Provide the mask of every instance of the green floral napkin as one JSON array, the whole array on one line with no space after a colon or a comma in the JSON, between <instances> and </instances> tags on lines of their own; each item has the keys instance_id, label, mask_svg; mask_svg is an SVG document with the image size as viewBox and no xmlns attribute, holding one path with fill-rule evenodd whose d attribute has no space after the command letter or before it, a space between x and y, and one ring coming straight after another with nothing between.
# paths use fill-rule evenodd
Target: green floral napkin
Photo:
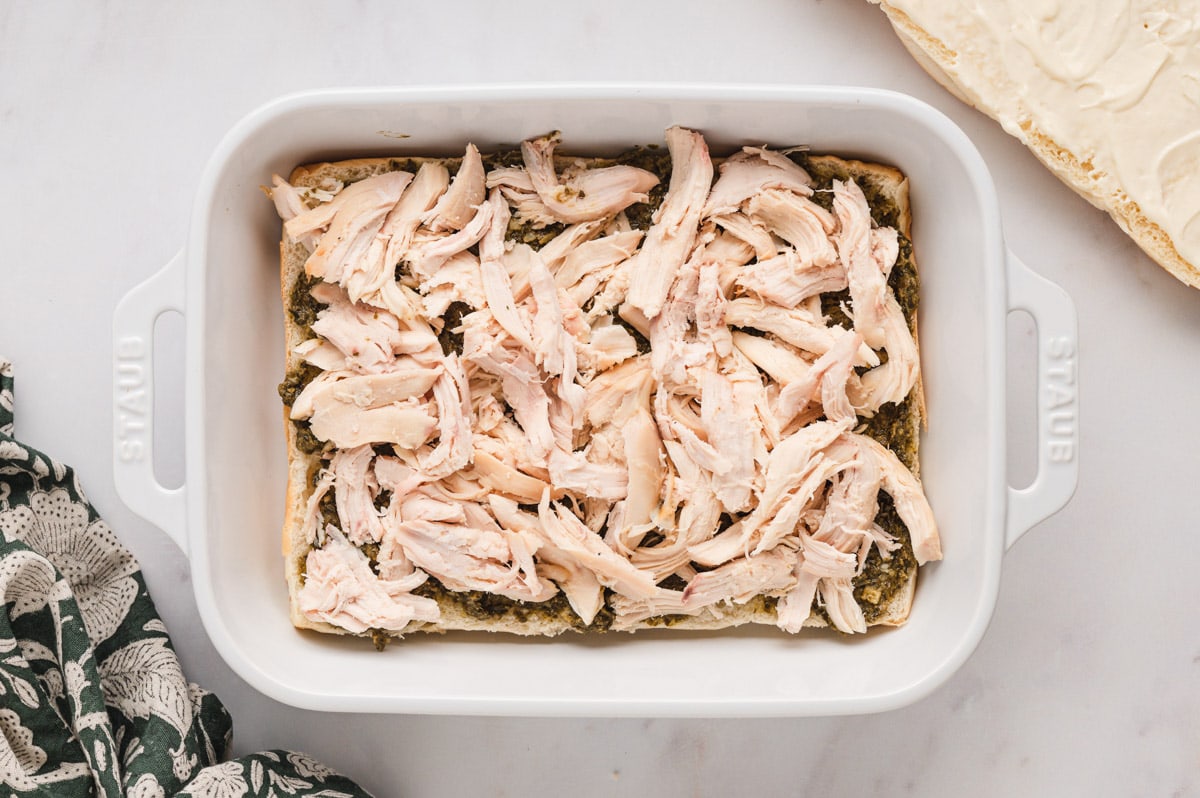
<instances>
[{"instance_id":1,"label":"green floral napkin","mask_svg":"<svg viewBox=\"0 0 1200 798\"><path fill-rule=\"evenodd\" d=\"M137 796L314 796L355 798L369 795L356 785L303 754L272 750L224 762L230 745L231 719L218 697L186 681L164 625L156 611L136 561L89 504L72 469L13 439L12 364L0 357L0 617L0 796L81 796Z\"/></svg>"}]
</instances>

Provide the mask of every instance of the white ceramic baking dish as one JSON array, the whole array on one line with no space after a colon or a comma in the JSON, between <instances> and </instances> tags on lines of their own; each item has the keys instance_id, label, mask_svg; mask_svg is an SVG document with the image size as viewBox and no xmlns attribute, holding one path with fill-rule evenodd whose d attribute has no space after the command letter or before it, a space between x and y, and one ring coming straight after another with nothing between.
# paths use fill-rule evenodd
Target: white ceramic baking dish
<instances>
[{"instance_id":1,"label":"white ceramic baking dish","mask_svg":"<svg viewBox=\"0 0 1200 798\"><path fill-rule=\"evenodd\" d=\"M960 667L985 633L996 600L1003 552L1026 530L1067 502L1076 485L1075 313L1067 294L1024 267L1005 247L993 184L979 155L965 135L942 114L909 97L876 90L818 87L609 85L337 90L287 96L250 114L223 139L202 177L186 247L165 269L127 294L116 310L114 325L114 463L118 493L135 511L163 528L189 555L198 609L213 643L234 670L259 690L285 703L319 710L507 715L788 716L873 712L901 706L929 693ZM701 129L718 155L744 144L794 145L894 164L910 177L915 244L923 285L920 325L929 425L921 445L924 482L942 530L945 560L923 569L909 625L852 639L821 631L792 637L767 629L706 633L655 632L538 640L482 635L413 636L381 653L362 641L297 632L289 623L279 541L284 501L285 451L277 385L284 360L277 257L279 220L258 187L302 162L367 154L456 154L469 140L486 149L559 128L569 149L582 154L612 154L630 145L656 142L672 123ZM176 491L162 488L153 477L151 340L153 320L172 308L186 316L186 483ZM1006 484L1006 315L1015 308L1030 311L1038 327L1039 471L1032 486L1017 491Z\"/></svg>"}]
</instances>

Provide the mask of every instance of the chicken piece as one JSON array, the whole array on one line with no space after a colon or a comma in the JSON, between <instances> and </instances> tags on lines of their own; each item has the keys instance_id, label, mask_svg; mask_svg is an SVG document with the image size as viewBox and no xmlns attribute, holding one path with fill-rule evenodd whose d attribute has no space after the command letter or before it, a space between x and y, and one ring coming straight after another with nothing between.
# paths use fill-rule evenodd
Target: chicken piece
<instances>
[{"instance_id":1,"label":"chicken piece","mask_svg":"<svg viewBox=\"0 0 1200 798\"><path fill-rule=\"evenodd\" d=\"M319 471L317 481L305 506L303 519L304 540L313 545L324 545L324 524L321 503L332 487L334 482L334 476L332 470L328 468L323 468Z\"/></svg>"},{"instance_id":2,"label":"chicken piece","mask_svg":"<svg viewBox=\"0 0 1200 798\"><path fill-rule=\"evenodd\" d=\"M310 338L293 348L292 352L306 362L324 371L340 371L349 369L349 364L346 357L338 348L327 341L319 338Z\"/></svg>"},{"instance_id":3,"label":"chicken piece","mask_svg":"<svg viewBox=\"0 0 1200 798\"><path fill-rule=\"evenodd\" d=\"M623 165L591 169L568 170L561 183L555 171L554 150L561 137L557 133L523 142L521 147L527 173L533 186L546 208L557 219L568 224L607 218L634 204L648 201L648 191L660 181L656 176L645 170Z\"/></svg>"},{"instance_id":4,"label":"chicken piece","mask_svg":"<svg viewBox=\"0 0 1200 798\"><path fill-rule=\"evenodd\" d=\"M337 403L346 403L362 409L388 405L415 397L420 397L430 390L439 378L440 370L410 366L385 373L361 375L343 371L326 371L319 375L305 387L293 404L290 417L296 420L307 418L319 411L327 411Z\"/></svg>"},{"instance_id":5,"label":"chicken piece","mask_svg":"<svg viewBox=\"0 0 1200 798\"><path fill-rule=\"evenodd\" d=\"M534 348L527 312L517 306L511 279L503 261L505 253L504 239L508 223L508 208L502 197L494 191L488 201L493 207L492 224L480 243L480 270L483 290L488 307L498 324L517 342L531 352Z\"/></svg>"},{"instance_id":6,"label":"chicken piece","mask_svg":"<svg viewBox=\"0 0 1200 798\"><path fill-rule=\"evenodd\" d=\"M284 232L291 241L298 241L307 236L314 236L318 240L327 231L334 219L348 204L365 199L369 199L381 189L386 193L395 180L404 180L403 173L397 173L397 177L384 181L369 183L364 180L350 185L357 188L349 192L344 185L334 195L312 207L308 207L301 196L302 189L289 186L293 195L289 200L297 201L301 204L293 209L299 210L284 221Z\"/></svg>"},{"instance_id":7,"label":"chicken piece","mask_svg":"<svg viewBox=\"0 0 1200 798\"><path fill-rule=\"evenodd\" d=\"M285 223L285 231L293 238L314 232L314 223L328 219L328 226L305 264L305 274L332 283L342 283L357 270L366 268L365 260L369 249L389 212L394 208L412 177L411 173L393 172L370 177L347 186L329 204L301 214ZM329 208L334 212L329 218Z\"/></svg>"},{"instance_id":8,"label":"chicken piece","mask_svg":"<svg viewBox=\"0 0 1200 798\"><path fill-rule=\"evenodd\" d=\"M550 423L551 404L544 387L540 373L526 351L516 352L507 349L485 355L467 355L477 364L500 377L504 396L514 415L527 437L524 445L535 462L544 465L556 444L555 436Z\"/></svg>"},{"instance_id":9,"label":"chicken piece","mask_svg":"<svg viewBox=\"0 0 1200 798\"><path fill-rule=\"evenodd\" d=\"M552 450L547 460L551 480L555 488L576 493L584 496L610 500L619 500L625 498L629 487L629 478L627 472L618 465L590 462L583 453L566 450L560 446Z\"/></svg>"},{"instance_id":10,"label":"chicken piece","mask_svg":"<svg viewBox=\"0 0 1200 798\"><path fill-rule=\"evenodd\" d=\"M854 326L873 350L884 346L885 335L882 318L886 299L890 296L882 270L872 254L870 209L861 188L853 181L846 182L835 180L833 184L834 198L833 205L839 224L835 239L838 255L846 271L852 303Z\"/></svg>"},{"instance_id":11,"label":"chicken piece","mask_svg":"<svg viewBox=\"0 0 1200 798\"><path fill-rule=\"evenodd\" d=\"M408 355L416 363L429 367L441 366L441 348L436 334L428 322L420 318L400 319L400 331L393 345L393 351L398 355Z\"/></svg>"},{"instance_id":12,"label":"chicken piece","mask_svg":"<svg viewBox=\"0 0 1200 798\"><path fill-rule=\"evenodd\" d=\"M468 503L482 501L488 493L487 489L476 481L469 479L465 470L454 473L435 482L427 482L423 489L436 498L446 501Z\"/></svg>"},{"instance_id":13,"label":"chicken piece","mask_svg":"<svg viewBox=\"0 0 1200 798\"><path fill-rule=\"evenodd\" d=\"M623 440L623 456L628 483L624 512L624 527L637 529L655 522L664 475L663 455L658 430L653 418L650 405L651 381L643 380L637 391L627 393L613 417L614 425L620 429Z\"/></svg>"},{"instance_id":14,"label":"chicken piece","mask_svg":"<svg viewBox=\"0 0 1200 798\"><path fill-rule=\"evenodd\" d=\"M337 448L346 449L373 443L391 443L406 449L415 449L427 441L437 427L437 421L430 416L424 407L411 401L364 409L358 408L351 403L336 402L325 408L318 408L310 420L310 429L317 439L331 443Z\"/></svg>"},{"instance_id":15,"label":"chicken piece","mask_svg":"<svg viewBox=\"0 0 1200 798\"><path fill-rule=\"evenodd\" d=\"M398 502L410 493L416 490L426 481L424 476L415 468L404 462L398 457L389 455L378 455L374 461L374 475L381 489L390 491L392 495L391 502Z\"/></svg>"},{"instance_id":16,"label":"chicken piece","mask_svg":"<svg viewBox=\"0 0 1200 798\"><path fill-rule=\"evenodd\" d=\"M575 341L565 329L558 287L548 269L536 252L531 252L529 280L536 309L533 318L532 334L535 362L551 375L561 375L563 386L573 385L577 372ZM579 404L582 405L582 388L579 388Z\"/></svg>"},{"instance_id":17,"label":"chicken piece","mask_svg":"<svg viewBox=\"0 0 1200 798\"><path fill-rule=\"evenodd\" d=\"M690 460L682 450L682 445L675 441L665 441L664 446L680 475L670 481L672 489L680 493L679 499L686 502L679 514L672 536L656 546L638 548L632 552L631 561L641 569L651 571L657 583L688 564L691 559L689 552L690 548L712 538L718 527L723 509L712 490L709 477ZM663 506L667 506L668 500L664 499Z\"/></svg>"},{"instance_id":18,"label":"chicken piece","mask_svg":"<svg viewBox=\"0 0 1200 798\"><path fill-rule=\"evenodd\" d=\"M749 551L757 540L762 540L761 527L775 519L786 503L797 500L793 492L800 491L800 505L795 511L797 522L802 508L824 480L817 482L812 473L823 461L822 452L849 428L846 422L825 422L811 424L783 440L771 451L764 472L764 484L756 506L752 512L713 539L692 548L691 553L694 561L703 565L719 565ZM783 534L790 534L792 530L788 529Z\"/></svg>"},{"instance_id":19,"label":"chicken piece","mask_svg":"<svg viewBox=\"0 0 1200 798\"><path fill-rule=\"evenodd\" d=\"M623 595L633 598L650 598L658 590L650 574L637 568L606 545L599 535L589 529L573 514L558 503L551 504L548 495L544 495L539 504L539 517L541 527L551 544L580 564L593 572L600 583Z\"/></svg>"},{"instance_id":20,"label":"chicken piece","mask_svg":"<svg viewBox=\"0 0 1200 798\"><path fill-rule=\"evenodd\" d=\"M507 203L513 206L513 219L519 224L528 224L534 229L541 229L558 222L557 218L548 210L535 189L527 171L521 166L495 168L486 175L486 186L489 191L493 189L500 191Z\"/></svg>"},{"instance_id":21,"label":"chicken piece","mask_svg":"<svg viewBox=\"0 0 1200 798\"><path fill-rule=\"evenodd\" d=\"M801 631L805 621L811 616L813 603L816 597L819 577L814 574L799 570L800 557L797 559L797 567L794 572L797 581L777 603L777 626L785 632L794 633Z\"/></svg>"},{"instance_id":22,"label":"chicken piece","mask_svg":"<svg viewBox=\"0 0 1200 798\"><path fill-rule=\"evenodd\" d=\"M715 216L712 221L724 231L724 235L740 241L751 249L758 260L765 260L773 258L779 254L780 244L771 234L767 228L752 218L740 213L732 213Z\"/></svg>"},{"instance_id":23,"label":"chicken piece","mask_svg":"<svg viewBox=\"0 0 1200 798\"><path fill-rule=\"evenodd\" d=\"M608 223L608 219L598 219L569 225L537 251L550 271L556 275L567 259L580 248L587 248L603 231Z\"/></svg>"},{"instance_id":24,"label":"chicken piece","mask_svg":"<svg viewBox=\"0 0 1200 798\"><path fill-rule=\"evenodd\" d=\"M676 273L694 246L705 201L712 183L713 168L705 141L700 134L680 127L671 127L665 134L672 161L672 171L669 188L662 204L655 214L654 221L636 258L634 273L626 301L648 319L652 319L659 314L666 300Z\"/></svg>"},{"instance_id":25,"label":"chicken piece","mask_svg":"<svg viewBox=\"0 0 1200 798\"><path fill-rule=\"evenodd\" d=\"M545 463L548 455L536 456L530 450L527 436L518 423L508 416L504 416L484 434L477 428L474 440L477 446L503 462L515 465L519 470L546 483L550 482L550 475Z\"/></svg>"},{"instance_id":26,"label":"chicken piece","mask_svg":"<svg viewBox=\"0 0 1200 798\"><path fill-rule=\"evenodd\" d=\"M853 333L840 336L834 346L816 360L802 379L790 382L782 388L778 398L777 409L781 427L785 427L819 392L824 414L829 420L855 422L856 414L847 395L847 387L855 358L863 342L860 334Z\"/></svg>"},{"instance_id":27,"label":"chicken piece","mask_svg":"<svg viewBox=\"0 0 1200 798\"><path fill-rule=\"evenodd\" d=\"M599 323L591 329L588 343L583 346L580 352L581 358L584 362L584 368L596 372L604 372L638 355L637 341L624 327L611 323L611 319L605 316L606 323Z\"/></svg>"},{"instance_id":28,"label":"chicken piece","mask_svg":"<svg viewBox=\"0 0 1200 798\"><path fill-rule=\"evenodd\" d=\"M735 393L734 383L723 374L705 370L700 378L701 392L701 420L705 427L709 444L719 455L721 468L712 472L712 490L729 513L740 513L750 508L755 475L754 444L762 430L754 411L753 400L744 390Z\"/></svg>"},{"instance_id":29,"label":"chicken piece","mask_svg":"<svg viewBox=\"0 0 1200 798\"><path fill-rule=\"evenodd\" d=\"M642 231L634 230L585 242L569 252L554 273L555 282L580 306L596 294L600 286L607 282L620 264L628 259L636 252L643 235Z\"/></svg>"},{"instance_id":30,"label":"chicken piece","mask_svg":"<svg viewBox=\"0 0 1200 798\"><path fill-rule=\"evenodd\" d=\"M353 369L365 372L376 372L388 369L398 351L414 348L401 329L400 321L388 311L351 302L345 292L333 285L319 284L312 288L313 297L328 306L317 313L317 320L311 325L314 332L338 348Z\"/></svg>"},{"instance_id":31,"label":"chicken piece","mask_svg":"<svg viewBox=\"0 0 1200 798\"><path fill-rule=\"evenodd\" d=\"M756 529L762 518L771 517L761 528L761 541L755 551L762 551L793 532L820 485L865 460L871 460L881 474L883 490L892 496L896 511L908 529L918 564L942 558L941 543L932 511L918 481L893 452L872 438L849 432L844 432L810 456L805 468L793 470L787 479L774 482L769 468L762 503L772 499L772 509L763 510L763 504L748 517L745 525ZM779 503L773 488L783 483L791 493ZM856 534L876 537L879 533L863 524ZM867 541L849 539L846 551L855 550ZM860 519L871 511L869 505L856 511ZM775 455L786 442L772 451L772 468ZM860 491L856 501L867 502ZM870 476L868 485L874 485L875 476ZM833 538L834 542L845 542L840 538ZM796 452L787 452L793 457Z\"/></svg>"},{"instance_id":32,"label":"chicken piece","mask_svg":"<svg viewBox=\"0 0 1200 798\"><path fill-rule=\"evenodd\" d=\"M374 463L374 475L382 491L388 491L388 502L383 514L383 525L385 530L396 526L406 520L406 514L414 513L425 516L436 515L416 506L413 499L425 484L425 477L412 465L406 464L397 456L378 455ZM412 573L416 568L394 537L383 534L376 557L378 574L384 579L400 579ZM428 501L430 497L426 493L422 498ZM406 451L400 453L410 456Z\"/></svg>"},{"instance_id":33,"label":"chicken piece","mask_svg":"<svg viewBox=\"0 0 1200 798\"><path fill-rule=\"evenodd\" d=\"M428 279L421 283L420 290L425 296L422 302L423 316L431 319L441 317L450 303L461 302L474 309L486 306L486 296L484 292L479 258L467 250L451 257Z\"/></svg>"},{"instance_id":34,"label":"chicken piece","mask_svg":"<svg viewBox=\"0 0 1200 798\"><path fill-rule=\"evenodd\" d=\"M410 288L394 280L389 279L384 281L379 289L363 297L362 302L368 305L386 310L402 322L412 322L422 318L423 306L422 299Z\"/></svg>"},{"instance_id":35,"label":"chicken piece","mask_svg":"<svg viewBox=\"0 0 1200 798\"><path fill-rule=\"evenodd\" d=\"M825 326L823 319L814 316L802 308L786 309L747 298L738 298L729 302L726 311L726 322L729 326L754 329L771 333L783 341L802 350L820 355L832 348L840 336L850 333L838 326ZM858 348L853 365L879 365L879 357L864 344Z\"/></svg>"},{"instance_id":36,"label":"chicken piece","mask_svg":"<svg viewBox=\"0 0 1200 798\"><path fill-rule=\"evenodd\" d=\"M723 272L727 266L739 270L756 257L753 247L735 236L719 231L704 247L704 257L715 261L721 265ZM733 279L726 283L722 283L723 292L727 292L733 283Z\"/></svg>"},{"instance_id":37,"label":"chicken piece","mask_svg":"<svg viewBox=\"0 0 1200 798\"><path fill-rule=\"evenodd\" d=\"M848 578L824 578L819 581L819 589L832 624L840 631L847 633L865 633L868 628L861 608L854 598L852 580Z\"/></svg>"},{"instance_id":38,"label":"chicken piece","mask_svg":"<svg viewBox=\"0 0 1200 798\"><path fill-rule=\"evenodd\" d=\"M880 318L884 347L888 355L887 362L868 371L861 376L861 391L851 399L864 415L871 415L885 403L902 401L914 388L919 377L919 363L916 343L902 310L894 297L888 294Z\"/></svg>"},{"instance_id":39,"label":"chicken piece","mask_svg":"<svg viewBox=\"0 0 1200 798\"><path fill-rule=\"evenodd\" d=\"M636 266L636 257L630 257L615 266L603 287L592 299L592 304L586 314L586 319L590 322L610 315L614 309L619 309L619 315L644 336L648 330L648 322L640 311L634 309L625 302ZM632 316L635 321L629 321Z\"/></svg>"},{"instance_id":40,"label":"chicken piece","mask_svg":"<svg viewBox=\"0 0 1200 798\"><path fill-rule=\"evenodd\" d=\"M285 223L297 216L309 210L299 191L279 175L273 174L271 188L262 187L264 191L272 201L277 213ZM311 252L320 236L316 233L308 233L297 236L294 240L302 244Z\"/></svg>"},{"instance_id":41,"label":"chicken piece","mask_svg":"<svg viewBox=\"0 0 1200 798\"><path fill-rule=\"evenodd\" d=\"M763 148L745 147L742 151L727 158L720 166L718 179L714 185L705 205L704 216L708 218L721 214L734 213L747 201L768 189L782 189L806 197L812 194L812 179L803 168L791 161L786 155Z\"/></svg>"},{"instance_id":42,"label":"chicken piece","mask_svg":"<svg viewBox=\"0 0 1200 798\"><path fill-rule=\"evenodd\" d=\"M778 383L785 386L790 383L806 379L812 364L790 347L765 337L752 335L739 331L734 331L731 335L733 346L757 367Z\"/></svg>"},{"instance_id":43,"label":"chicken piece","mask_svg":"<svg viewBox=\"0 0 1200 798\"><path fill-rule=\"evenodd\" d=\"M392 272L387 276L394 277L397 265L407 258L422 219L437 203L447 190L450 181L448 170L439 162L429 161L421 165L412 181L385 220L376 241L376 247L382 246L382 264Z\"/></svg>"},{"instance_id":44,"label":"chicken piece","mask_svg":"<svg viewBox=\"0 0 1200 798\"><path fill-rule=\"evenodd\" d=\"M878 511L878 496L883 475L877 458L860 454L831 486L815 532L810 537L802 535L802 542L807 553L811 543L825 542L840 553L856 553L855 561L851 562L851 576L861 571L872 545L877 545L883 557L887 559L898 544L873 522ZM824 575L841 576L848 575L844 572Z\"/></svg>"},{"instance_id":45,"label":"chicken piece","mask_svg":"<svg viewBox=\"0 0 1200 798\"><path fill-rule=\"evenodd\" d=\"M479 151L474 144L468 144L459 169L446 192L441 196L436 205L423 216L422 220L431 230L439 232L461 230L470 222L475 214L475 209L485 200L485 171Z\"/></svg>"},{"instance_id":46,"label":"chicken piece","mask_svg":"<svg viewBox=\"0 0 1200 798\"><path fill-rule=\"evenodd\" d=\"M512 550L512 538L497 527L487 528L422 520L409 520L387 530L385 534L396 538L412 562L436 578L447 588L454 591L481 590L521 601L539 602L551 597L556 591L552 584L529 573L523 574Z\"/></svg>"},{"instance_id":47,"label":"chicken piece","mask_svg":"<svg viewBox=\"0 0 1200 798\"><path fill-rule=\"evenodd\" d=\"M452 353L444 357L444 369L432 387L438 410L439 443L427 456L419 458L422 471L432 478L439 479L468 465L472 456L471 402L468 382L459 357Z\"/></svg>"},{"instance_id":48,"label":"chicken piece","mask_svg":"<svg viewBox=\"0 0 1200 798\"><path fill-rule=\"evenodd\" d=\"M803 263L794 250L790 249L781 254L749 265L739 272L736 278L737 283L752 291L765 300L785 308L795 308L808 298L827 292L841 291L847 287L845 270L837 263L822 267Z\"/></svg>"},{"instance_id":49,"label":"chicken piece","mask_svg":"<svg viewBox=\"0 0 1200 798\"><path fill-rule=\"evenodd\" d=\"M429 200L431 191L444 189L440 172L427 170L423 181L413 180L404 191L399 200L389 213L361 261L345 273L342 282L352 300L357 301L382 294L388 285L395 285L397 266L402 254L406 255L418 224L415 218L420 212L416 209Z\"/></svg>"},{"instance_id":50,"label":"chicken piece","mask_svg":"<svg viewBox=\"0 0 1200 798\"><path fill-rule=\"evenodd\" d=\"M756 196L748 204L748 216L792 246L802 264L808 268L820 268L832 265L839 257L828 235L837 228L833 216L810 200L789 191L767 190Z\"/></svg>"},{"instance_id":51,"label":"chicken piece","mask_svg":"<svg viewBox=\"0 0 1200 798\"><path fill-rule=\"evenodd\" d=\"M824 579L851 579L856 573L856 556L852 553L840 550L832 544L816 537L802 536L802 546L803 560L800 565L800 569Z\"/></svg>"},{"instance_id":52,"label":"chicken piece","mask_svg":"<svg viewBox=\"0 0 1200 798\"><path fill-rule=\"evenodd\" d=\"M648 355L643 354L622 363L595 376L586 386L585 415L586 422L596 429L607 424L613 417L627 395L641 391L642 387L653 379Z\"/></svg>"},{"instance_id":53,"label":"chicken piece","mask_svg":"<svg viewBox=\"0 0 1200 798\"><path fill-rule=\"evenodd\" d=\"M899 252L899 233L894 227L873 227L870 233L871 251L872 257L883 275L884 281L886 282L898 258Z\"/></svg>"},{"instance_id":54,"label":"chicken piece","mask_svg":"<svg viewBox=\"0 0 1200 798\"><path fill-rule=\"evenodd\" d=\"M715 365L714 346L696 341L691 325L696 318L701 264L693 259L683 265L659 315L650 320L649 333L651 362L656 378L665 386L672 388L685 385L689 382L687 369L691 367ZM708 308L710 325L715 315L720 312L717 308Z\"/></svg>"},{"instance_id":55,"label":"chicken piece","mask_svg":"<svg viewBox=\"0 0 1200 798\"><path fill-rule=\"evenodd\" d=\"M439 494L431 495L428 486L403 497L400 503L399 519L401 523L409 521L431 521L455 524L464 524L468 521L465 510L468 505L450 500L446 496Z\"/></svg>"},{"instance_id":56,"label":"chicken piece","mask_svg":"<svg viewBox=\"0 0 1200 798\"><path fill-rule=\"evenodd\" d=\"M718 359L728 357L732 351L732 340L729 327L725 323L725 313L728 303L720 283L720 263L707 257L700 262L695 310L696 333L698 341L710 347Z\"/></svg>"},{"instance_id":57,"label":"chicken piece","mask_svg":"<svg viewBox=\"0 0 1200 798\"><path fill-rule=\"evenodd\" d=\"M552 488L548 483L521 471L481 448L476 448L473 455L474 475L489 490L518 499L522 503L530 504L538 502L543 492ZM561 495L561 490L552 490L552 495L556 498Z\"/></svg>"},{"instance_id":58,"label":"chicken piece","mask_svg":"<svg viewBox=\"0 0 1200 798\"><path fill-rule=\"evenodd\" d=\"M811 457L793 481L794 486L783 499L775 515L751 533L759 539L752 552L757 553L769 550L796 532L803 518L823 499L826 483L851 467L858 449L842 436Z\"/></svg>"},{"instance_id":59,"label":"chicken piece","mask_svg":"<svg viewBox=\"0 0 1200 798\"><path fill-rule=\"evenodd\" d=\"M520 510L514 501L491 494L487 499L496 518L505 529L521 532L537 537L542 543L537 549L542 574L556 583L567 597L569 604L585 625L590 625L603 605L603 587L592 570L575 558L552 544L538 517Z\"/></svg>"},{"instance_id":60,"label":"chicken piece","mask_svg":"<svg viewBox=\"0 0 1200 798\"><path fill-rule=\"evenodd\" d=\"M855 437L859 445L874 456L881 470L883 488L893 499L897 512L909 531L913 549L918 564L941 559L942 555L939 536L932 510L918 480L891 450L869 437L860 435Z\"/></svg>"},{"instance_id":61,"label":"chicken piece","mask_svg":"<svg viewBox=\"0 0 1200 798\"><path fill-rule=\"evenodd\" d=\"M793 569L796 558L795 552L785 548L777 548L764 554L738 559L709 571L702 572L689 582L682 595L682 606L688 610L694 610L723 601L744 604L757 596L790 588L795 582Z\"/></svg>"},{"instance_id":62,"label":"chicken piece","mask_svg":"<svg viewBox=\"0 0 1200 798\"><path fill-rule=\"evenodd\" d=\"M440 611L436 601L410 593L427 579L427 574L418 571L398 580L383 580L373 573L366 555L349 543L334 526L326 529L327 540L322 548L312 550L307 554L304 583L297 596L298 607L307 619L331 624L355 634L361 634L374 629L401 634L411 623L433 623L440 620Z\"/></svg>"},{"instance_id":63,"label":"chicken piece","mask_svg":"<svg viewBox=\"0 0 1200 798\"><path fill-rule=\"evenodd\" d=\"M619 595L613 597L612 605L615 617L612 628L618 631L628 631L634 629L637 624L649 618L667 615L697 615L705 611L705 608L689 609L683 606L682 591L659 588L656 595L648 599L635 600Z\"/></svg>"},{"instance_id":64,"label":"chicken piece","mask_svg":"<svg viewBox=\"0 0 1200 798\"><path fill-rule=\"evenodd\" d=\"M492 226L493 217L496 212L497 203L488 201L479 205L473 217L463 228L449 235L432 238L420 243L416 243L409 249L407 258L414 274L422 275L428 278L444 263L451 257L479 243Z\"/></svg>"}]
</instances>

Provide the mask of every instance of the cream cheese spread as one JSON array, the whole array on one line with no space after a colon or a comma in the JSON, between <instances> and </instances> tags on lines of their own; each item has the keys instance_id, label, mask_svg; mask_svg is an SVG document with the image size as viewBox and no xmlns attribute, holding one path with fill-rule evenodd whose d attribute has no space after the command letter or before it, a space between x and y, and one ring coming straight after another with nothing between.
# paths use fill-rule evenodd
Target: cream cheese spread
<instances>
[{"instance_id":1,"label":"cream cheese spread","mask_svg":"<svg viewBox=\"0 0 1200 798\"><path fill-rule=\"evenodd\" d=\"M996 117L1008 132L1027 143L1038 131L1076 156L1098 196L1089 199L1118 206L1122 191L1140 207L1142 214L1169 234L1178 253L1191 264L1200 264L1200 3L1195 0L1097 0L1088 3L1069 0L1013 0L981 3L964 0L888 0L888 6L907 15L912 22L943 45L951 59L950 72L965 99Z\"/></svg>"}]
</instances>

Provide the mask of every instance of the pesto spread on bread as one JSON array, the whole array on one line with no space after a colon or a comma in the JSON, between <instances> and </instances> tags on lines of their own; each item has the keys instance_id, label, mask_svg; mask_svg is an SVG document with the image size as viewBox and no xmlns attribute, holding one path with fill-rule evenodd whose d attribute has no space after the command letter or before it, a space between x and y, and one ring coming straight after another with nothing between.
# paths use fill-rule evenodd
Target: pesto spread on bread
<instances>
[{"instance_id":1,"label":"pesto spread on bread","mask_svg":"<svg viewBox=\"0 0 1200 798\"><path fill-rule=\"evenodd\" d=\"M665 150L641 147L615 159L562 157L557 133L525 141L518 152L483 154L470 144L461 159L375 158L303 166L268 190L284 222L281 289L287 313L288 372L280 388L287 419L290 471L284 545L295 625L385 639L410 632L473 629L534 634L663 626L712 629L756 621L794 633L806 625L828 625L847 634L906 620L918 565L942 557L936 524L917 477L917 433L922 414L916 332L917 278L908 233L907 184L894 168L749 146L715 163L699 131L667 129Z\"/></svg>"}]
</instances>

